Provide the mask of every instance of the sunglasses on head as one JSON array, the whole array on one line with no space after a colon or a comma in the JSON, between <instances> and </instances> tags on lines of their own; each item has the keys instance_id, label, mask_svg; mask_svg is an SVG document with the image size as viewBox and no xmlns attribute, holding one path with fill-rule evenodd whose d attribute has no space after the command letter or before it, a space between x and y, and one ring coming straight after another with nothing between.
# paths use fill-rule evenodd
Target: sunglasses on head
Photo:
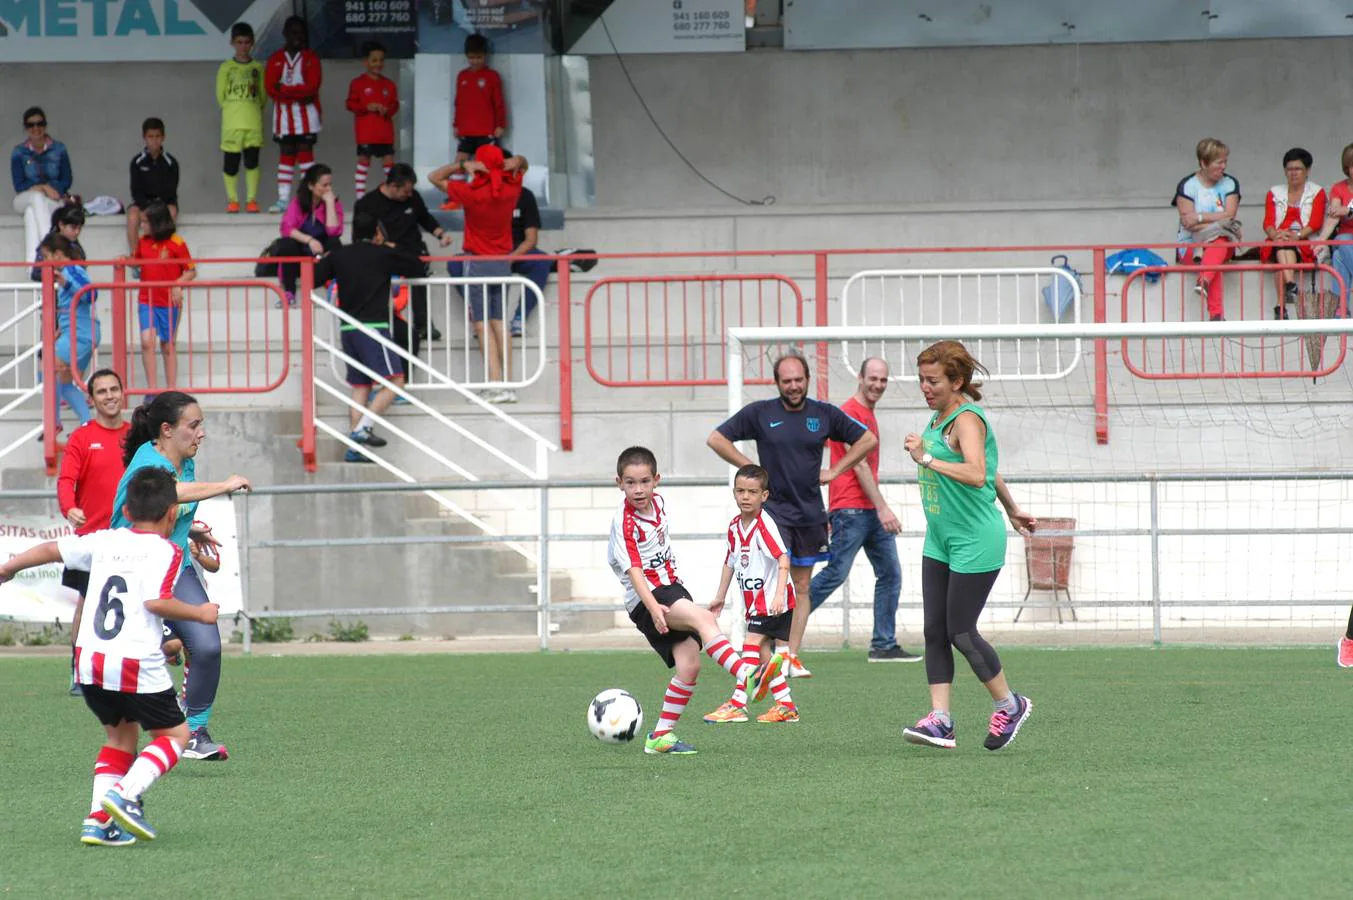
<instances>
[{"instance_id":1,"label":"sunglasses on head","mask_svg":"<svg viewBox=\"0 0 1353 900\"><path fill-rule=\"evenodd\" d=\"M46 127L47 123L46 119L29 121L24 123L26 128Z\"/></svg>"}]
</instances>

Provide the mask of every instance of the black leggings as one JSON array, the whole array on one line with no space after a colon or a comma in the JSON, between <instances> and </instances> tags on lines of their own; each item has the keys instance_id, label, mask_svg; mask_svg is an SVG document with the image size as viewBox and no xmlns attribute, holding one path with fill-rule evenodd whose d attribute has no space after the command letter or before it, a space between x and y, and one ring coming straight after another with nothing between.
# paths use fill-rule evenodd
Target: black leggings
<instances>
[{"instance_id":1,"label":"black leggings","mask_svg":"<svg viewBox=\"0 0 1353 900\"><path fill-rule=\"evenodd\" d=\"M313 255L313 250L308 246L290 237L278 239L273 248L277 257L301 257ZM284 263L279 265L279 277L284 291L295 294L300 274L300 263ZM339 237L327 235L319 240L323 246L323 252L328 253L342 245Z\"/></svg>"},{"instance_id":2,"label":"black leggings","mask_svg":"<svg viewBox=\"0 0 1353 900\"><path fill-rule=\"evenodd\" d=\"M996 650L977 632L977 622L1000 571L969 574L952 572L948 565L928 557L923 557L922 564L923 611L926 671L929 684L948 684L953 682L955 670L952 648L956 647L965 657L979 680L985 684L1001 673L1001 666Z\"/></svg>"}]
</instances>

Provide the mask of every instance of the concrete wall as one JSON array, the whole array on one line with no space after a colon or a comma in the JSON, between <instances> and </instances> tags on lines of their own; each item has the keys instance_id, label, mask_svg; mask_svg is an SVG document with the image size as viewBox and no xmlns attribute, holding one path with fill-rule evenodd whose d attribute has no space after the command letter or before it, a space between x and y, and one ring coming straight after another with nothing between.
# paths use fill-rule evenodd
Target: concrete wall
<instances>
[{"instance_id":1,"label":"concrete wall","mask_svg":"<svg viewBox=\"0 0 1353 900\"><path fill-rule=\"evenodd\" d=\"M780 204L1027 201L1058 198L1091 202L1146 199L1167 204L1177 180L1195 168L1193 147L1203 135L1217 136L1232 147L1231 168L1251 197L1282 178L1281 153L1298 143L1316 156L1314 179L1325 185L1341 177L1337 158L1353 133L1338 113L1353 102L1353 84L1321 77L1316 61L1342 57L1348 45L1343 38L1104 45L956 48L842 52L768 52L630 57L625 61L643 98L668 134L699 170L729 191L749 200L774 195ZM605 206L662 208L730 203L690 172L663 142L645 115L614 59L597 57L590 60L598 203Z\"/></svg>"}]
</instances>

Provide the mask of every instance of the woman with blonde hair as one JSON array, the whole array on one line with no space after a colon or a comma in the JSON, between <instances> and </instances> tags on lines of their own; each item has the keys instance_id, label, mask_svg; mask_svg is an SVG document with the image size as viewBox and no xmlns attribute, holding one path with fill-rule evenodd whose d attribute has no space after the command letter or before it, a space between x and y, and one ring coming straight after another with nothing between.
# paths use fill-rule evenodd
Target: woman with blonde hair
<instances>
[{"instance_id":1,"label":"woman with blonde hair","mask_svg":"<svg viewBox=\"0 0 1353 900\"><path fill-rule=\"evenodd\" d=\"M1195 147L1199 170L1178 182L1172 203L1178 211L1179 224L1176 240L1179 246L1178 257L1180 262L1195 261L1210 269L1198 274L1195 289L1206 298L1208 316L1211 321L1224 320L1224 301L1223 278L1219 267L1229 260L1233 253L1233 243L1240 238L1239 224L1235 219L1241 197L1238 181L1226 173L1230 149L1218 139L1204 138Z\"/></svg>"},{"instance_id":2,"label":"woman with blonde hair","mask_svg":"<svg viewBox=\"0 0 1353 900\"><path fill-rule=\"evenodd\" d=\"M984 747L999 751L1013 740L1033 708L1030 699L1011 690L996 652L977 630L977 622L1006 557L1006 527L994 505L998 499L1016 530L1027 535L1037 522L1018 507L998 473L999 455L994 433L982 408L976 405L983 395L973 376L987 372L957 341L941 341L923 350L917 359L921 391L934 413L923 434L908 434L903 445L917 464L922 502L927 522L922 564L925 659L932 711L902 733L909 743L952 749L956 745L949 703L955 670L953 648L958 648L990 693L995 705Z\"/></svg>"}]
</instances>

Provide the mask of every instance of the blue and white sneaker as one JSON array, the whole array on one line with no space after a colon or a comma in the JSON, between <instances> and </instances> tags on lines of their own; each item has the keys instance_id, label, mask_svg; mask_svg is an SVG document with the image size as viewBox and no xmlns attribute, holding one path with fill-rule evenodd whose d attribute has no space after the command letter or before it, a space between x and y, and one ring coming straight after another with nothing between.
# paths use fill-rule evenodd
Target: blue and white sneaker
<instances>
[{"instance_id":1,"label":"blue and white sneaker","mask_svg":"<svg viewBox=\"0 0 1353 900\"><path fill-rule=\"evenodd\" d=\"M344 458L344 462L353 463L374 463L373 459L353 449L348 449L345 453Z\"/></svg>"},{"instance_id":2,"label":"blue and white sneaker","mask_svg":"<svg viewBox=\"0 0 1353 900\"><path fill-rule=\"evenodd\" d=\"M355 443L375 448L381 448L387 446L388 442L383 438L375 434L370 427L363 427L351 432L349 436L351 440Z\"/></svg>"},{"instance_id":3,"label":"blue and white sneaker","mask_svg":"<svg viewBox=\"0 0 1353 900\"><path fill-rule=\"evenodd\" d=\"M909 743L925 746L929 746L953 750L956 746L955 732L952 722L947 725L932 711L914 725L903 729L903 739Z\"/></svg>"},{"instance_id":4,"label":"blue and white sneaker","mask_svg":"<svg viewBox=\"0 0 1353 900\"><path fill-rule=\"evenodd\" d=\"M88 817L83 823L80 838L81 843L92 846L126 846L136 843L136 837L122 830L115 821L103 823Z\"/></svg>"},{"instance_id":5,"label":"blue and white sneaker","mask_svg":"<svg viewBox=\"0 0 1353 900\"><path fill-rule=\"evenodd\" d=\"M121 795L115 788L106 794L101 802L102 807L124 829L139 838L148 841L153 841L157 835L155 830L144 817L144 813L139 802L131 800Z\"/></svg>"}]
</instances>

